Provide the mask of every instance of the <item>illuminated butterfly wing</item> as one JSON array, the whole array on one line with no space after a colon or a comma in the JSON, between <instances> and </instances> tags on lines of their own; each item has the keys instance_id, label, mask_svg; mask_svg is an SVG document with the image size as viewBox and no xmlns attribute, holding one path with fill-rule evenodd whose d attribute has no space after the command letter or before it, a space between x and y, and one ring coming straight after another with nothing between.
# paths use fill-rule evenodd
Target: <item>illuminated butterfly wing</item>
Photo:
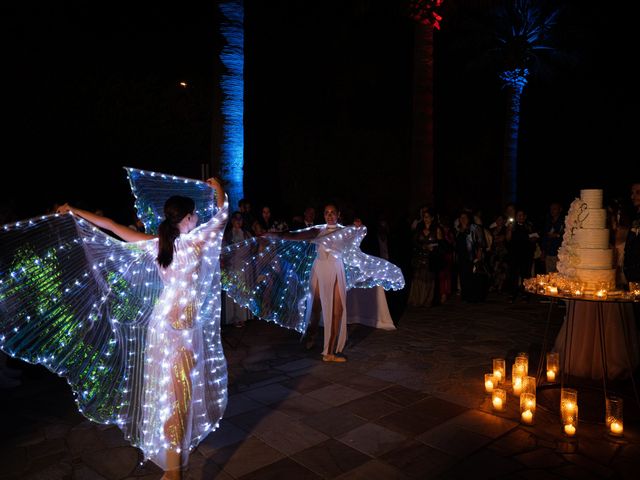
<instances>
[{"instance_id":1,"label":"illuminated butterfly wing","mask_svg":"<svg viewBox=\"0 0 640 480\"><path fill-rule=\"evenodd\" d=\"M139 389L147 323L156 300L162 288L153 253L157 248L155 241L124 243L109 236L88 222L67 214L47 216L4 226L0 232L0 348L10 355L32 363L38 363L66 378L75 393L78 406L86 417L102 423L116 423L132 436L136 435L135 428L128 424L135 415L141 393Z\"/></svg>"},{"instance_id":2,"label":"illuminated butterfly wing","mask_svg":"<svg viewBox=\"0 0 640 480\"><path fill-rule=\"evenodd\" d=\"M135 206L138 216L144 224L147 233L156 234L159 223L163 220L164 216L163 208L166 201L170 196L177 195L188 197L194 200L196 206L195 210L199 218L199 223L206 223L214 216L217 210L215 201L212 202L212 189L206 182L149 171L130 168L126 168L132 192L135 198Z\"/></svg>"},{"instance_id":3,"label":"illuminated butterfly wing","mask_svg":"<svg viewBox=\"0 0 640 480\"><path fill-rule=\"evenodd\" d=\"M318 236L313 242L321 244L327 249L336 252L342 258L345 270L347 291L353 288L368 288L379 286L387 290L398 290L403 288L405 283L403 275L399 267L381 258L363 253L360 249L360 245L367 232L366 227L349 226L340 228L333 232L325 235Z\"/></svg>"},{"instance_id":4,"label":"illuminated butterfly wing","mask_svg":"<svg viewBox=\"0 0 640 480\"><path fill-rule=\"evenodd\" d=\"M222 276L222 287L235 302L249 309L257 317L303 333L306 328L306 314L310 283L311 268L316 255L316 247L312 242L258 237L224 247L220 257Z\"/></svg>"}]
</instances>

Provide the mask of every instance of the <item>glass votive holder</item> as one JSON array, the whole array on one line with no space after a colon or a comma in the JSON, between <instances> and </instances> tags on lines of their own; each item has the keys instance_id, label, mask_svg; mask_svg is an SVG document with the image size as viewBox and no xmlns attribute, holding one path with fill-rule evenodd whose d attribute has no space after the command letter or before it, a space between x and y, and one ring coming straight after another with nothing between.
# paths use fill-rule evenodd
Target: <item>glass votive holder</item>
<instances>
[{"instance_id":1,"label":"glass votive holder","mask_svg":"<svg viewBox=\"0 0 640 480\"><path fill-rule=\"evenodd\" d=\"M546 368L547 382L551 383L555 382L559 372L559 352L548 352L546 355Z\"/></svg>"},{"instance_id":2,"label":"glass votive holder","mask_svg":"<svg viewBox=\"0 0 640 480\"><path fill-rule=\"evenodd\" d=\"M562 411L562 422L563 434L568 437L573 437L576 435L578 424L578 408L576 404L570 411Z\"/></svg>"},{"instance_id":3,"label":"glass votive holder","mask_svg":"<svg viewBox=\"0 0 640 480\"><path fill-rule=\"evenodd\" d=\"M494 380L495 378L494 386L503 384L506 380L506 366L505 359L501 358L495 358L492 360Z\"/></svg>"},{"instance_id":4,"label":"glass votive holder","mask_svg":"<svg viewBox=\"0 0 640 480\"><path fill-rule=\"evenodd\" d=\"M495 411L503 411L506 407L507 395L506 390L498 388L494 388L492 395L492 406Z\"/></svg>"},{"instance_id":5,"label":"glass votive holder","mask_svg":"<svg viewBox=\"0 0 640 480\"><path fill-rule=\"evenodd\" d=\"M571 292L572 296L577 297L583 297L584 295L584 284L580 282L572 282L571 287Z\"/></svg>"},{"instance_id":6,"label":"glass votive holder","mask_svg":"<svg viewBox=\"0 0 640 480\"><path fill-rule=\"evenodd\" d=\"M623 398L611 396L606 398L606 424L608 433L613 436L622 436L624 428L623 419Z\"/></svg>"},{"instance_id":7,"label":"glass votive holder","mask_svg":"<svg viewBox=\"0 0 640 480\"><path fill-rule=\"evenodd\" d=\"M515 363L514 365L517 371L519 376L523 377L528 375L528 354L524 352L520 352L515 358Z\"/></svg>"},{"instance_id":8,"label":"glass votive holder","mask_svg":"<svg viewBox=\"0 0 640 480\"><path fill-rule=\"evenodd\" d=\"M547 285L546 288L546 293L550 295L557 295L558 293L558 287L555 285Z\"/></svg>"},{"instance_id":9,"label":"glass votive holder","mask_svg":"<svg viewBox=\"0 0 640 480\"><path fill-rule=\"evenodd\" d=\"M488 393L492 393L493 390L496 385L495 384L494 376L491 372L491 374L486 374L484 375L485 385L485 392Z\"/></svg>"},{"instance_id":10,"label":"glass votive holder","mask_svg":"<svg viewBox=\"0 0 640 480\"><path fill-rule=\"evenodd\" d=\"M523 393L520 397L520 405L521 423L528 425L532 425L534 421L536 410L536 395L528 393Z\"/></svg>"},{"instance_id":11,"label":"glass votive holder","mask_svg":"<svg viewBox=\"0 0 640 480\"><path fill-rule=\"evenodd\" d=\"M521 393L537 394L536 393L536 383L537 385L536 377L530 376L524 376L522 380L522 388Z\"/></svg>"},{"instance_id":12,"label":"glass votive holder","mask_svg":"<svg viewBox=\"0 0 640 480\"><path fill-rule=\"evenodd\" d=\"M603 282L599 283L593 296L597 299L603 300L607 299L608 295L608 283L606 282Z\"/></svg>"},{"instance_id":13,"label":"glass votive holder","mask_svg":"<svg viewBox=\"0 0 640 480\"><path fill-rule=\"evenodd\" d=\"M561 401L560 408L562 419L565 415L570 416L576 411L578 407L577 400L577 390L569 388L561 388Z\"/></svg>"},{"instance_id":14,"label":"glass votive holder","mask_svg":"<svg viewBox=\"0 0 640 480\"><path fill-rule=\"evenodd\" d=\"M515 364L513 364L512 369L512 386L513 394L517 396L521 395L522 387L523 377L518 370Z\"/></svg>"},{"instance_id":15,"label":"glass votive holder","mask_svg":"<svg viewBox=\"0 0 640 480\"><path fill-rule=\"evenodd\" d=\"M632 299L636 300L640 300L640 282L636 282L630 281L628 283L629 288L629 292Z\"/></svg>"}]
</instances>

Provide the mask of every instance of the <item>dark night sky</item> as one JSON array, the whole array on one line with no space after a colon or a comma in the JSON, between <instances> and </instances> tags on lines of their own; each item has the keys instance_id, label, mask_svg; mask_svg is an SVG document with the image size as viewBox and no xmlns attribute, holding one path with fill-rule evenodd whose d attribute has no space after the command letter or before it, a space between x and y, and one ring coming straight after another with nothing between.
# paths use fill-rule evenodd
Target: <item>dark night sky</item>
<instances>
[{"instance_id":1,"label":"dark night sky","mask_svg":"<svg viewBox=\"0 0 640 480\"><path fill-rule=\"evenodd\" d=\"M3 145L2 199L13 199L20 215L35 215L58 198L87 203L123 220L131 201L121 167L125 165L199 178L201 164L216 158L220 132L216 108L220 93L214 82L220 72L217 57L221 41L217 32L218 13L214 2L145 2L54 2L27 1L0 6L0 36L3 65L2 89ZM412 25L395 1L341 0L318 2L246 0L246 191L256 204L266 200L287 214L287 208L334 199L370 214L387 206L403 214L410 206L408 196L411 113ZM532 79L522 100L521 165L521 195L530 210L544 211L551 198L569 201L588 185L604 188L609 195L626 195L631 176L640 177L634 152L637 123L632 108L637 96L633 78L627 72L632 51L630 12L601 10L601 2L572 0L561 17L561 41L575 54L572 66L555 66L553 76ZM505 99L492 71L467 69L472 53L458 44L469 45L465 19L479 13L468 6L492 3L446 0L442 30L436 33L436 143L438 206L449 209L466 204L496 210ZM186 91L177 87L178 80L189 80L191 88ZM598 162L602 167L586 167L587 162Z\"/></svg>"}]
</instances>

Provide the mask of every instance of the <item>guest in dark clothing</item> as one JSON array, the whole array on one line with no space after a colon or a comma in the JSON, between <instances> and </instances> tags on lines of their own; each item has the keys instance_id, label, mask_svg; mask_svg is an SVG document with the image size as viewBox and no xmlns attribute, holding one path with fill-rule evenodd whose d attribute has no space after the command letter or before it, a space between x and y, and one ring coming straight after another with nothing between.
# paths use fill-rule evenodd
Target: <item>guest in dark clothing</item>
<instances>
[{"instance_id":1,"label":"guest in dark clothing","mask_svg":"<svg viewBox=\"0 0 640 480\"><path fill-rule=\"evenodd\" d=\"M471 222L471 214L465 211L461 213L458 219L457 231L455 241L455 260L460 281L461 298L465 301L472 302L484 301L488 288L488 276L480 275L478 273L482 266L485 245L483 231L476 225Z\"/></svg>"},{"instance_id":2,"label":"guest in dark clothing","mask_svg":"<svg viewBox=\"0 0 640 480\"><path fill-rule=\"evenodd\" d=\"M526 213L522 210L518 210L514 223L508 226L506 235L509 254L509 281L512 292L511 301L515 300L518 294L523 292L522 287L522 283L524 279L531 277L536 242L538 235L534 231L533 226L528 222Z\"/></svg>"},{"instance_id":3,"label":"guest in dark clothing","mask_svg":"<svg viewBox=\"0 0 640 480\"><path fill-rule=\"evenodd\" d=\"M541 249L545 265L545 273L557 272L558 251L561 245L564 232L564 219L562 215L563 208L559 203L555 202L550 205L549 214L546 219L541 242Z\"/></svg>"},{"instance_id":4,"label":"guest in dark clothing","mask_svg":"<svg viewBox=\"0 0 640 480\"><path fill-rule=\"evenodd\" d=\"M640 281L640 182L632 184L631 191L631 198L634 210L630 226L625 243L623 267L624 273L626 280L636 282Z\"/></svg>"}]
</instances>

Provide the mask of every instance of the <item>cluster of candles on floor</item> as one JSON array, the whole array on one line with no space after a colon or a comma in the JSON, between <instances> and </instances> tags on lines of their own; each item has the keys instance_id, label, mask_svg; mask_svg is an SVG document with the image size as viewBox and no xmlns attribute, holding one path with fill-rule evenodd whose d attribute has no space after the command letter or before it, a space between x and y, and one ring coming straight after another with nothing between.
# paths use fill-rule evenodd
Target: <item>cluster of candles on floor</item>
<instances>
[{"instance_id":1,"label":"cluster of candles on floor","mask_svg":"<svg viewBox=\"0 0 640 480\"><path fill-rule=\"evenodd\" d=\"M520 352L515 358L515 362L512 366L511 387L514 396L519 397L520 411L520 421L526 425L533 425L536 413L536 377L528 376L528 355ZM496 411L501 412L505 410L507 401L506 376L506 363L504 358L493 358L493 373L485 374L485 391L491 395L492 408ZM575 437L578 426L578 391L570 388L561 388L560 414L562 422L562 432L568 437ZM623 399L616 397L606 397L606 425L608 433L614 436L623 436ZM559 354L555 352L549 352L546 358L546 372L547 382L554 383L559 376Z\"/></svg>"}]
</instances>

